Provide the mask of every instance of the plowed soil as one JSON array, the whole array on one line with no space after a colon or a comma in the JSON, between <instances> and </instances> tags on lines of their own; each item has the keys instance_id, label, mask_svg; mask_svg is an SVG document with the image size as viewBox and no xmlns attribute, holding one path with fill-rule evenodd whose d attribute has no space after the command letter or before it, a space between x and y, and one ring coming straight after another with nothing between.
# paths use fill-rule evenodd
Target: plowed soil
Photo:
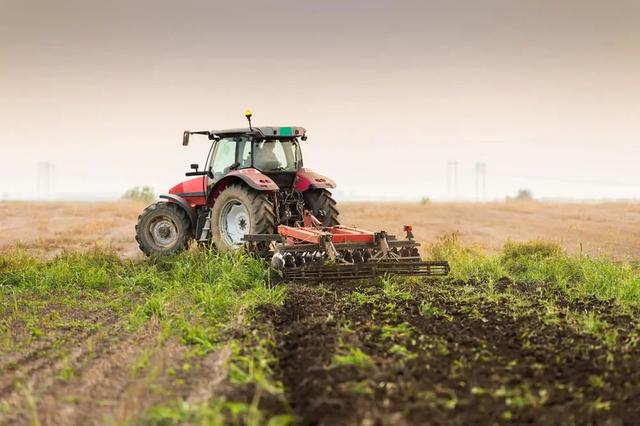
<instances>
[{"instance_id":1,"label":"plowed soil","mask_svg":"<svg viewBox=\"0 0 640 426\"><path fill-rule=\"evenodd\" d=\"M617 327L619 341L636 343L610 347L593 335L577 331L560 316L559 322L545 321L545 308L526 292L515 289L528 305L516 310L503 302L467 301L440 297L442 285L436 294L428 289L435 283L423 282L406 300L390 297L378 286L329 285L325 287L291 286L285 307L270 315L277 331L277 351L281 375L291 407L305 424L491 424L508 422L546 424L582 424L587 423L632 424L640 413L640 406L635 402L640 395L640 350L637 346L637 327L632 318L614 315L605 304L597 308L603 320ZM347 348L358 348L370 360L363 365L340 365L335 362L336 354L346 353ZM580 312L586 307L568 304L566 312ZM451 288L451 295L460 294L460 290ZM425 313L424 302L430 304Z\"/></svg>"},{"instance_id":2,"label":"plowed soil","mask_svg":"<svg viewBox=\"0 0 640 426\"><path fill-rule=\"evenodd\" d=\"M157 323L151 322L134 331L127 323L127 311L114 312L107 302L118 298L117 294L105 294L104 303L79 299L76 306L55 305L55 295L39 301L37 294L30 300L20 301L19 310L33 310L32 315L48 316L47 327L37 331L28 331L28 325L12 322L13 326L8 335L2 334L7 347L13 342L9 351L0 350L0 425L93 425L114 424L134 420L152 406L179 398L192 402L206 401L219 391L221 382L226 378L225 362L228 356L228 350L218 351L193 361L186 348L174 338L165 339ZM10 322L8 318L0 316L1 323ZM84 302L90 302L95 309L87 308Z\"/></svg>"}]
</instances>

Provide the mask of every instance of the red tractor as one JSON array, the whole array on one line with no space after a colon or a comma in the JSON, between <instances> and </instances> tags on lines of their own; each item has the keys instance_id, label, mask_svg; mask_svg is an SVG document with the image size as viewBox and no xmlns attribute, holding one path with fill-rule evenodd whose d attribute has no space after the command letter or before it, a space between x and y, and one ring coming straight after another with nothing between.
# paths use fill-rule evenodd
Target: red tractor
<instances>
[{"instance_id":1,"label":"red tractor","mask_svg":"<svg viewBox=\"0 0 640 426\"><path fill-rule=\"evenodd\" d=\"M163 200L147 207L139 217L136 227L136 239L145 255L174 253L186 249L191 241L214 246L217 250L226 251L243 247L260 256L270 258L272 265L290 279L329 278L333 279L370 277L385 273L417 275L444 275L449 271L447 262L421 262L410 227L405 227L407 240L399 240L383 232L376 233L339 225L338 210L329 190L336 187L332 180L303 167L300 143L308 138L303 127L251 127L251 113L247 110L248 128L206 131L184 132L183 145L188 145L190 135L206 135L212 142L203 171L194 163L186 175L194 178L178 184L169 190L169 194L159 196Z\"/></svg>"}]
</instances>

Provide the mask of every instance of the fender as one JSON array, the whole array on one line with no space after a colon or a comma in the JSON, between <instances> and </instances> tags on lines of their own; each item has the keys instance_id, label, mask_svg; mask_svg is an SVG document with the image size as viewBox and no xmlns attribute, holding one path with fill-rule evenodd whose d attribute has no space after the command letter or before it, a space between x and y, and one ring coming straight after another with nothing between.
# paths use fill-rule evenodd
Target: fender
<instances>
[{"instance_id":1,"label":"fender","mask_svg":"<svg viewBox=\"0 0 640 426\"><path fill-rule=\"evenodd\" d=\"M158 196L162 199L165 199L182 207L189 217L192 226L192 230L195 232L196 227L197 223L197 215L195 210L188 201L181 197L177 195L170 194L168 195L162 195Z\"/></svg>"},{"instance_id":2,"label":"fender","mask_svg":"<svg viewBox=\"0 0 640 426\"><path fill-rule=\"evenodd\" d=\"M225 175L222 179L215 183L211 191L211 196L214 200L222 190L227 186L236 181L241 181L243 182L252 188L261 191L276 191L280 189L273 180L256 169L252 168L246 168L248 169L235 170Z\"/></svg>"},{"instance_id":3,"label":"fender","mask_svg":"<svg viewBox=\"0 0 640 426\"><path fill-rule=\"evenodd\" d=\"M335 188L336 186L335 182L329 178L306 168L302 168L297 171L293 187L295 191L303 192L312 189L318 189Z\"/></svg>"}]
</instances>

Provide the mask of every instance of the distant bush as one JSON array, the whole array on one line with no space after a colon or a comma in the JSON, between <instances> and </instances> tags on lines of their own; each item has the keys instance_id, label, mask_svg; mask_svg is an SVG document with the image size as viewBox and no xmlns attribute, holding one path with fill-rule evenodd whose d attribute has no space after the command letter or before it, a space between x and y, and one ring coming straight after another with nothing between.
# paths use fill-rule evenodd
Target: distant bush
<instances>
[{"instance_id":1,"label":"distant bush","mask_svg":"<svg viewBox=\"0 0 640 426\"><path fill-rule=\"evenodd\" d=\"M520 189L516 195L515 197L507 197L507 200L524 201L529 201L533 200L533 196L532 192L528 189Z\"/></svg>"},{"instance_id":2,"label":"distant bush","mask_svg":"<svg viewBox=\"0 0 640 426\"><path fill-rule=\"evenodd\" d=\"M136 186L128 190L123 194L122 199L126 200L139 201L149 203L155 200L155 195L152 188L148 186Z\"/></svg>"},{"instance_id":3,"label":"distant bush","mask_svg":"<svg viewBox=\"0 0 640 426\"><path fill-rule=\"evenodd\" d=\"M431 199L428 197L422 197L420 201L421 206L422 205L425 205L431 203Z\"/></svg>"}]
</instances>

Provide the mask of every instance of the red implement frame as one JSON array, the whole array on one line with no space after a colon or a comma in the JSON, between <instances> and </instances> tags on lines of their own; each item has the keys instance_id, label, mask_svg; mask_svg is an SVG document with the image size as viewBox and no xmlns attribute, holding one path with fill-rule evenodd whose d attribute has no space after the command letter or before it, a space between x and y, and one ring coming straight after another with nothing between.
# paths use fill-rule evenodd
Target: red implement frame
<instances>
[{"instance_id":1,"label":"red implement frame","mask_svg":"<svg viewBox=\"0 0 640 426\"><path fill-rule=\"evenodd\" d=\"M330 237L330 241L335 244L346 243L374 243L375 237L373 232L345 226L338 226L317 228L313 227L293 227L282 225L278 227L278 233L286 240L288 244L301 244L305 243L320 244L323 239Z\"/></svg>"}]
</instances>

